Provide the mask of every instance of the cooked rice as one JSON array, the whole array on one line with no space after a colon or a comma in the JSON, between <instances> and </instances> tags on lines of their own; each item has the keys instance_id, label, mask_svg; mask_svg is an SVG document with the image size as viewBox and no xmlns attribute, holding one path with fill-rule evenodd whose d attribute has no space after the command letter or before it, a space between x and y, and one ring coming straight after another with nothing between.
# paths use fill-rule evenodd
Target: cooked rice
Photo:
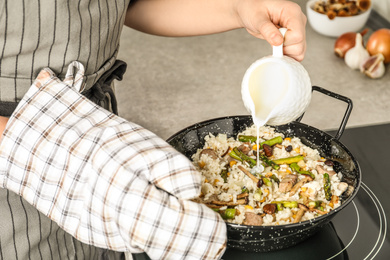
<instances>
[{"instance_id":1,"label":"cooked rice","mask_svg":"<svg viewBox=\"0 0 390 260\"><path fill-rule=\"evenodd\" d=\"M304 155L304 159L298 163L301 169L314 173L315 180L308 182L301 187L294 195L290 196L289 192L283 193L278 190L278 183L272 180L272 187L261 185L261 199L257 201L254 197L254 193L258 189L257 184L240 170L237 166L243 166L250 171L251 169L248 164L237 160L235 165L230 166L227 160L228 154L223 158L220 157L229 149L242 145L243 143L233 138L229 138L224 134L219 134L216 136L209 134L205 139L205 144L203 148L198 150L192 157L194 163L202 174L202 183L200 201L209 205L211 200L215 200L227 202L237 202L237 195L242 193L243 188L246 188L249 192L247 204L235 206L236 212L234 219L226 219L227 222L242 224L245 219L245 212L253 212L261 216L263 220L263 225L276 225L293 223L299 208L291 208L285 207L281 210L277 211L273 214L265 214L263 207L267 204L277 201L295 201L302 204L308 204L308 201L322 201L322 212L311 210L307 210L300 221L312 219L341 205L340 198L333 205L325 197L324 188L324 180L323 175L318 173L316 169L317 165L323 166L326 171L333 170L333 168L324 164L326 159L321 157L318 151L303 144L299 138L295 137L287 138L282 134L276 132L274 128L265 126L259 128L260 143L280 135L284 139L280 146L274 147L273 152L272 160L300 155ZM260 173L262 177L266 177L273 173L280 181L288 174L297 174L286 164L282 164L278 170L273 169L269 166L265 166L264 171ZM339 197L345 190L345 185L340 185L341 172L330 177L332 194ZM256 126L251 126L238 135L257 136L257 130ZM219 156L219 159L214 159L206 154L201 155L202 149L214 149ZM223 169L228 170L228 175L225 182L221 174ZM256 150L249 153L252 158L256 159ZM306 175L298 174L297 182L305 177ZM285 148L290 145L292 146L291 152L287 152ZM224 206L219 208L220 213L228 207ZM308 199L301 198L300 193L307 197ZM248 144L252 147L255 143ZM258 179L259 175L255 174Z\"/></svg>"}]
</instances>

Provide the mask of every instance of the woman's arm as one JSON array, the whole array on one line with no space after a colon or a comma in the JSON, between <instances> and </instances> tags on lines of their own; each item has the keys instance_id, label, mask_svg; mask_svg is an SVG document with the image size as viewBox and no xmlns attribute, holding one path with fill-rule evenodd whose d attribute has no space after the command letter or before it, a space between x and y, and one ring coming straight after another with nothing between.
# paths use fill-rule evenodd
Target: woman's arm
<instances>
[{"instance_id":1,"label":"woman's arm","mask_svg":"<svg viewBox=\"0 0 390 260\"><path fill-rule=\"evenodd\" d=\"M210 34L229 30L242 27L240 23L239 18L233 6L234 0L144 0L138 0L130 4L127 13L125 23L128 26L141 31L152 34L166 36L188 36Z\"/></svg>"},{"instance_id":2,"label":"woman's arm","mask_svg":"<svg viewBox=\"0 0 390 260\"><path fill-rule=\"evenodd\" d=\"M0 116L0 139L1 141L1 136L5 128L8 121L8 118Z\"/></svg>"},{"instance_id":3,"label":"woman's arm","mask_svg":"<svg viewBox=\"0 0 390 260\"><path fill-rule=\"evenodd\" d=\"M140 31L152 34L166 36L188 36L209 34L221 32L239 28L245 28L248 32L256 37L267 40L272 45L279 45L283 42L283 38L277 27L286 27L288 30L285 36L284 46L284 53L298 60L302 60L306 49L305 33L306 17L302 12L298 4L290 1L280 0L192 0L138 0L131 4L128 9L126 16L125 25Z\"/></svg>"}]
</instances>

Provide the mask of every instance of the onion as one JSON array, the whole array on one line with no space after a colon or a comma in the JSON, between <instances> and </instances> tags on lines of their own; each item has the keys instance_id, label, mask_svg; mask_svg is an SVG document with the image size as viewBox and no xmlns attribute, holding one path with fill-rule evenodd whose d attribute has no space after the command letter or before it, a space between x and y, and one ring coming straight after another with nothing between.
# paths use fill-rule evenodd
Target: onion
<instances>
[{"instance_id":1,"label":"onion","mask_svg":"<svg viewBox=\"0 0 390 260\"><path fill-rule=\"evenodd\" d=\"M376 31L369 37L366 48L370 55L372 56L379 53L382 53L385 59L384 62L386 64L390 62L390 29L384 28L383 28Z\"/></svg>"},{"instance_id":2,"label":"onion","mask_svg":"<svg viewBox=\"0 0 390 260\"><path fill-rule=\"evenodd\" d=\"M358 33L352 32L347 32L338 37L335 43L334 47L334 51L335 55L343 59L347 51L355 46L356 34ZM368 31L368 29L365 29L360 33L363 37Z\"/></svg>"}]
</instances>

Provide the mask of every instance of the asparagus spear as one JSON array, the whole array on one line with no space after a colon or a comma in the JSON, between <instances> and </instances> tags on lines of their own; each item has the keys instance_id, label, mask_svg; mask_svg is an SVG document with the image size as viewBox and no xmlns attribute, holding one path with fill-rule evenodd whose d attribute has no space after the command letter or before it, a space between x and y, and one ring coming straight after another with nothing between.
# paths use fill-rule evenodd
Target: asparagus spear
<instances>
[{"instance_id":1,"label":"asparagus spear","mask_svg":"<svg viewBox=\"0 0 390 260\"><path fill-rule=\"evenodd\" d=\"M294 162L295 163L291 163L290 166L290 168L300 174L306 175L310 176L313 180L315 179L315 175L312 173L308 171L301 170L301 169L298 165L298 164Z\"/></svg>"},{"instance_id":2,"label":"asparagus spear","mask_svg":"<svg viewBox=\"0 0 390 260\"><path fill-rule=\"evenodd\" d=\"M240 161L247 161L251 168L252 167L256 166L257 163L256 160L255 160L243 153L236 147L235 147L229 155L234 158L236 157L233 157L236 156L240 158ZM232 152L234 156L231 156Z\"/></svg>"},{"instance_id":3,"label":"asparagus spear","mask_svg":"<svg viewBox=\"0 0 390 260\"><path fill-rule=\"evenodd\" d=\"M223 169L220 174L226 184L227 180L228 174L227 176L228 170L224 169Z\"/></svg>"},{"instance_id":4,"label":"asparagus spear","mask_svg":"<svg viewBox=\"0 0 390 260\"><path fill-rule=\"evenodd\" d=\"M243 161L239 156L239 155L235 153L234 148L229 154L229 156L237 160L242 162Z\"/></svg>"},{"instance_id":5,"label":"asparagus spear","mask_svg":"<svg viewBox=\"0 0 390 260\"><path fill-rule=\"evenodd\" d=\"M331 200L332 196L331 189L331 185L329 175L328 173L324 173L324 186L325 198L329 201Z\"/></svg>"},{"instance_id":6,"label":"asparagus spear","mask_svg":"<svg viewBox=\"0 0 390 260\"><path fill-rule=\"evenodd\" d=\"M264 177L262 179L265 185L271 187L272 185L272 183L268 178Z\"/></svg>"},{"instance_id":7,"label":"asparagus spear","mask_svg":"<svg viewBox=\"0 0 390 260\"><path fill-rule=\"evenodd\" d=\"M260 143L260 147L261 147L265 144L272 146L276 144L279 144L283 142L283 138L280 136L278 136ZM238 138L239 141L244 142L249 142L254 143L257 141L257 137L253 136L243 135L239 135Z\"/></svg>"},{"instance_id":8,"label":"asparagus spear","mask_svg":"<svg viewBox=\"0 0 390 260\"><path fill-rule=\"evenodd\" d=\"M273 160L274 163L279 165L284 164L291 164L295 162L295 163L300 161L304 159L304 156L300 155L296 156L284 158Z\"/></svg>"},{"instance_id":9,"label":"asparagus spear","mask_svg":"<svg viewBox=\"0 0 390 260\"><path fill-rule=\"evenodd\" d=\"M298 207L298 202L296 201L284 201L283 204L284 207L290 208L294 208Z\"/></svg>"},{"instance_id":10,"label":"asparagus spear","mask_svg":"<svg viewBox=\"0 0 390 260\"><path fill-rule=\"evenodd\" d=\"M270 203L276 204L280 204L284 207L290 208L294 208L298 207L298 202L296 201L273 201Z\"/></svg>"},{"instance_id":11,"label":"asparagus spear","mask_svg":"<svg viewBox=\"0 0 390 260\"><path fill-rule=\"evenodd\" d=\"M275 137L271 139L265 141L261 143L261 147L265 144L270 145L268 146L273 146L273 145L282 143L283 142L283 138L280 136L276 136L278 137Z\"/></svg>"},{"instance_id":12,"label":"asparagus spear","mask_svg":"<svg viewBox=\"0 0 390 260\"><path fill-rule=\"evenodd\" d=\"M309 208L312 209L320 207L322 203L322 201L310 201L308 204Z\"/></svg>"},{"instance_id":13,"label":"asparagus spear","mask_svg":"<svg viewBox=\"0 0 390 260\"><path fill-rule=\"evenodd\" d=\"M275 174L272 174L270 178L275 181L275 182L279 184L280 182L280 181L276 176Z\"/></svg>"},{"instance_id":14,"label":"asparagus spear","mask_svg":"<svg viewBox=\"0 0 390 260\"><path fill-rule=\"evenodd\" d=\"M269 159L264 155L261 155L259 156L262 161L269 166L270 166L274 169L278 170L281 167L273 161Z\"/></svg>"},{"instance_id":15,"label":"asparagus spear","mask_svg":"<svg viewBox=\"0 0 390 260\"><path fill-rule=\"evenodd\" d=\"M239 135L238 138L239 141L244 142L248 142L255 143L257 141L257 137L253 136L243 135Z\"/></svg>"}]
</instances>

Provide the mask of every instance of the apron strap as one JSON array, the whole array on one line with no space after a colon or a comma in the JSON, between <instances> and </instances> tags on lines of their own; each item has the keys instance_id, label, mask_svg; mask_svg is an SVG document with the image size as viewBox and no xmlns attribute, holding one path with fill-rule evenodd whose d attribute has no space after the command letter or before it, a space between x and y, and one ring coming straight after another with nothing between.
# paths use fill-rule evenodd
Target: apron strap
<instances>
[{"instance_id":1,"label":"apron strap","mask_svg":"<svg viewBox=\"0 0 390 260\"><path fill-rule=\"evenodd\" d=\"M117 102L114 91L112 87L112 83L114 79L121 81L125 72L127 68L127 64L123 61L119 60L116 60L113 66L101 76L95 84L91 88L81 93L94 103L99 104L105 99L107 94L110 96L111 106L114 114L118 115L118 111Z\"/></svg>"},{"instance_id":2,"label":"apron strap","mask_svg":"<svg viewBox=\"0 0 390 260\"><path fill-rule=\"evenodd\" d=\"M113 111L112 112L118 115L118 111L117 102L114 91L112 85L113 80L122 80L127 67L126 63L120 60L116 60L113 66L101 76L95 84L89 89L84 91L85 86L84 81L84 74L85 70L83 65L79 62L75 61L69 64L65 78L63 82L75 88L79 92L80 92L90 100L95 103L99 105L107 98L106 94L108 94L110 97L111 106ZM13 112L17 106L19 102L8 102L0 101L0 116L5 116L9 117Z\"/></svg>"},{"instance_id":3,"label":"apron strap","mask_svg":"<svg viewBox=\"0 0 390 260\"><path fill-rule=\"evenodd\" d=\"M18 102L12 102L0 101L0 116L9 117L11 116L13 112L16 108L18 104Z\"/></svg>"}]
</instances>

